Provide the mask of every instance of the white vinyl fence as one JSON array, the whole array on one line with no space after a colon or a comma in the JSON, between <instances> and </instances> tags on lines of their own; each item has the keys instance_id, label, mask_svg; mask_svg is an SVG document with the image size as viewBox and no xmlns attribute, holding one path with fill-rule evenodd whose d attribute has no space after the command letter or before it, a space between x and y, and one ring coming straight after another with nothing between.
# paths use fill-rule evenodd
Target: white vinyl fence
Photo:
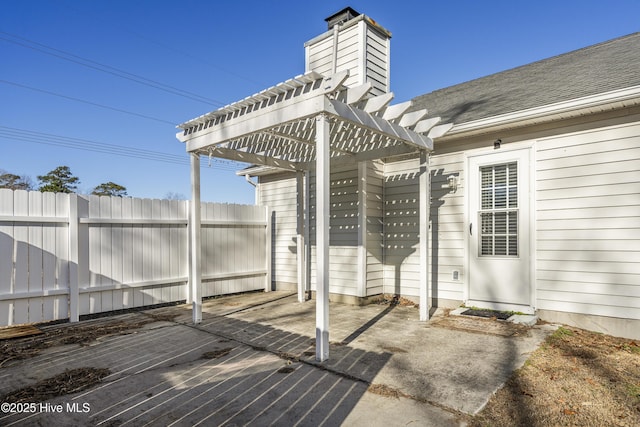
<instances>
[{"instance_id":1,"label":"white vinyl fence","mask_svg":"<svg viewBox=\"0 0 640 427\"><path fill-rule=\"evenodd\" d=\"M77 321L80 315L91 314L185 300L189 301L188 274L189 251L188 238L189 201L159 200L18 191L0 189L0 326L66 319ZM270 219L267 209L261 206L201 203L202 229L202 297L270 288Z\"/></svg>"}]
</instances>

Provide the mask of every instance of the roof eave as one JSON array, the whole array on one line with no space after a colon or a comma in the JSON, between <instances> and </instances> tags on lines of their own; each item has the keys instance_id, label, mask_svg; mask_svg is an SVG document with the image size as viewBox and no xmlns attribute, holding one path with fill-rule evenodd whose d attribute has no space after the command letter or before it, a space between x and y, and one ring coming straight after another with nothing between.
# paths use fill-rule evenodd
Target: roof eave
<instances>
[{"instance_id":1,"label":"roof eave","mask_svg":"<svg viewBox=\"0 0 640 427\"><path fill-rule=\"evenodd\" d=\"M442 137L438 138L438 143L453 139L509 129L518 128L535 124L541 124L559 120L592 114L608 110L640 105L640 85L627 88L574 99L523 110L462 123L456 124Z\"/></svg>"}]
</instances>

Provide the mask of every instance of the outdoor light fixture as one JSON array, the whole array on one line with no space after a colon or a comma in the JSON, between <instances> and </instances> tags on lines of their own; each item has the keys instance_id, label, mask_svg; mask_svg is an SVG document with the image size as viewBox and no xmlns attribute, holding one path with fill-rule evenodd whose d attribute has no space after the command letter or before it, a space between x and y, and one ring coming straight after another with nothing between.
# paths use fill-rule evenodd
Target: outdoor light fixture
<instances>
[{"instance_id":1,"label":"outdoor light fixture","mask_svg":"<svg viewBox=\"0 0 640 427\"><path fill-rule=\"evenodd\" d=\"M501 146L501 141L502 143L501 139L498 139L494 141L493 145L494 149L499 149Z\"/></svg>"},{"instance_id":2,"label":"outdoor light fixture","mask_svg":"<svg viewBox=\"0 0 640 427\"><path fill-rule=\"evenodd\" d=\"M447 178L448 184L447 188L451 191L449 192L456 192L458 184L458 180L456 175L449 175Z\"/></svg>"}]
</instances>

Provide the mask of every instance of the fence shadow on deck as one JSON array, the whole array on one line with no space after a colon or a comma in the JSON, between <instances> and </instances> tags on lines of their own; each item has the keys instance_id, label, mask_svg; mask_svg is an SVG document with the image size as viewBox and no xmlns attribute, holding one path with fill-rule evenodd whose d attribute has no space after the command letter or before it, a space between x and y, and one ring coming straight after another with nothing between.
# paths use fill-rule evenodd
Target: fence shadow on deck
<instances>
[{"instance_id":1,"label":"fence shadow on deck","mask_svg":"<svg viewBox=\"0 0 640 427\"><path fill-rule=\"evenodd\" d=\"M340 425L344 422L365 393L374 377L390 359L391 354L367 351L340 344L332 345L330 365L315 363L314 341L311 337L287 331L268 325L221 315L205 315L204 322L195 327L186 320L191 310L179 307L156 309L155 313L180 313L174 322L164 322L157 327L139 330L134 334L112 336L93 345L76 349L65 358L25 361L10 369L29 370L28 363L36 365L46 362L50 371L65 370L66 366L80 363L98 366L108 366L112 373L102 384L79 394L51 399L52 404L71 402L89 403L90 413L38 414L15 414L0 420L0 424L21 420L36 423L40 420L54 423L86 425L193 425L200 423L207 425Z\"/></svg>"}]
</instances>

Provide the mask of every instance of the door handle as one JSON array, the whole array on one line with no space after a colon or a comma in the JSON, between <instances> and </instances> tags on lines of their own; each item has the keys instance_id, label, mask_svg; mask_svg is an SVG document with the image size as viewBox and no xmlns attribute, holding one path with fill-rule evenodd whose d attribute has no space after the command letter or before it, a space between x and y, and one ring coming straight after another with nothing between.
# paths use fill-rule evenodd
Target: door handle
<instances>
[{"instance_id":1,"label":"door handle","mask_svg":"<svg viewBox=\"0 0 640 427\"><path fill-rule=\"evenodd\" d=\"M472 225L474 224L470 223L469 228L469 232L471 236L472 234Z\"/></svg>"}]
</instances>

